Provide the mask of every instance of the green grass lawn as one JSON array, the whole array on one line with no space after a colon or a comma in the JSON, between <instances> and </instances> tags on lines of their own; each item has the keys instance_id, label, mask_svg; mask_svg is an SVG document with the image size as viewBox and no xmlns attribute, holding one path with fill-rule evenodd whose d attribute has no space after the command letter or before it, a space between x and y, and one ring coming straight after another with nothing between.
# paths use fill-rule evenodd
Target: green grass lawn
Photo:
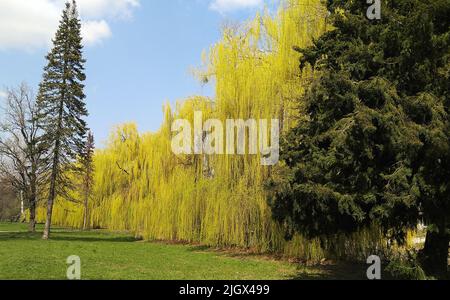
<instances>
[{"instance_id":1,"label":"green grass lawn","mask_svg":"<svg viewBox=\"0 0 450 300\"><path fill-rule=\"evenodd\" d=\"M34 234L27 233L27 224L12 224L0 223L0 279L65 279L67 267L66 260L70 255L78 255L81 259L82 279L161 280L182 280L186 279L195 280L246 280L322 278L326 272L318 268L308 268L285 262L260 257L232 255L192 246L144 242L135 240L132 236L125 234L115 234L102 231L86 232L80 232L56 228L50 241L42 241L40 233ZM39 225L38 230L43 230Z\"/></svg>"}]
</instances>

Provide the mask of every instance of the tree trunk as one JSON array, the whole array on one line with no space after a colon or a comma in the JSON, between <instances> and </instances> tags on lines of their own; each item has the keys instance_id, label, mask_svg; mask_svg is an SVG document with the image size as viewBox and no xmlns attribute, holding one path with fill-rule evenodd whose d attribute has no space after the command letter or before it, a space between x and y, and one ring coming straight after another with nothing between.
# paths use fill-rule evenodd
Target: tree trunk
<instances>
[{"instance_id":1,"label":"tree trunk","mask_svg":"<svg viewBox=\"0 0 450 300\"><path fill-rule=\"evenodd\" d=\"M445 278L448 274L448 263L449 251L450 235L446 234L445 227L444 225L438 232L434 232L428 231L427 233L425 245L424 249L420 252L420 259L425 271L430 275L436 276L440 278Z\"/></svg>"},{"instance_id":2,"label":"tree trunk","mask_svg":"<svg viewBox=\"0 0 450 300\"><path fill-rule=\"evenodd\" d=\"M47 206L47 216L44 230L43 239L47 241L50 237L50 231L52 222L53 206L56 195L56 183L58 176L59 153L59 148L60 144L58 139L55 145L55 155L54 153L52 172L50 185L50 189L48 201Z\"/></svg>"},{"instance_id":3,"label":"tree trunk","mask_svg":"<svg viewBox=\"0 0 450 300\"><path fill-rule=\"evenodd\" d=\"M59 106L58 123L55 139L55 145L54 152L51 178L50 185L50 189L48 201L47 206L47 216L43 236L44 241L50 239L50 233L52 221L53 207L56 196L56 188L58 176L59 167L60 159L60 154L62 122L63 114L65 93L62 92ZM65 79L63 82L63 86L67 85L66 84ZM66 70L66 65L63 69Z\"/></svg>"},{"instance_id":4,"label":"tree trunk","mask_svg":"<svg viewBox=\"0 0 450 300\"><path fill-rule=\"evenodd\" d=\"M52 220L53 206L55 195L55 188L53 183L52 182L52 187L50 193L50 194L47 205L47 214L45 226L44 230L43 237L44 240L48 240L50 237L50 232Z\"/></svg>"},{"instance_id":5,"label":"tree trunk","mask_svg":"<svg viewBox=\"0 0 450 300\"><path fill-rule=\"evenodd\" d=\"M59 160L57 149L54 158L52 174L50 185L50 191L47 206L47 216L44 230L43 239L47 241L50 237L50 232L52 221L53 206L56 195L56 191L57 169L57 164ZM59 147L59 143L57 141L57 147Z\"/></svg>"},{"instance_id":6,"label":"tree trunk","mask_svg":"<svg viewBox=\"0 0 450 300\"><path fill-rule=\"evenodd\" d=\"M36 232L36 198L34 197L30 197L29 201L30 205L29 212L30 213L29 220L29 232L34 233Z\"/></svg>"},{"instance_id":7,"label":"tree trunk","mask_svg":"<svg viewBox=\"0 0 450 300\"><path fill-rule=\"evenodd\" d=\"M83 226L83 230L87 230L88 228L88 213L89 215L88 209L88 205L89 193L88 188L85 189L87 189L84 202L84 211Z\"/></svg>"},{"instance_id":8,"label":"tree trunk","mask_svg":"<svg viewBox=\"0 0 450 300\"><path fill-rule=\"evenodd\" d=\"M33 170L30 183L30 189L31 193L29 199L28 198L29 204L29 214L30 212L29 219L29 232L35 233L36 231L36 216L37 196L37 180L35 175L33 174L36 174L35 168L33 166Z\"/></svg>"}]
</instances>

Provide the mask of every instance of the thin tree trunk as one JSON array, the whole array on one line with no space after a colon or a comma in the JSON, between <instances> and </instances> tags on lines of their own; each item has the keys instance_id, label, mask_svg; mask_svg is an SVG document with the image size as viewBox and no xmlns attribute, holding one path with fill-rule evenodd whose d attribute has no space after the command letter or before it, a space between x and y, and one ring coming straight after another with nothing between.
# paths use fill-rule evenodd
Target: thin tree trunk
<instances>
[{"instance_id":1,"label":"thin tree trunk","mask_svg":"<svg viewBox=\"0 0 450 300\"><path fill-rule=\"evenodd\" d=\"M55 151L53 161L52 173L51 177L50 188L49 196L47 206L47 216L44 230L43 239L47 241L50 237L50 233L52 221L53 206L55 198L56 198L56 183L58 174L59 154L59 145L60 147L59 139L57 139L55 146Z\"/></svg>"},{"instance_id":2,"label":"thin tree trunk","mask_svg":"<svg viewBox=\"0 0 450 300\"><path fill-rule=\"evenodd\" d=\"M56 132L54 153L51 178L49 196L47 206L47 216L43 236L44 241L50 239L50 233L52 222L52 218L54 201L56 197L56 187L58 175L58 170L60 161L60 146L61 140L60 142L61 137L60 135L62 127L62 123L64 104L65 93L62 91L58 115L58 127ZM65 86L66 83L64 79L63 85ZM66 67L63 69L66 70Z\"/></svg>"},{"instance_id":3,"label":"thin tree trunk","mask_svg":"<svg viewBox=\"0 0 450 300\"><path fill-rule=\"evenodd\" d=\"M29 199L28 198L29 204L29 214L30 212L29 221L29 232L35 233L36 229L36 216L37 196L37 179L35 173L36 175L36 169L33 165L33 169L30 182L30 191L31 193Z\"/></svg>"},{"instance_id":4,"label":"thin tree trunk","mask_svg":"<svg viewBox=\"0 0 450 300\"><path fill-rule=\"evenodd\" d=\"M87 187L86 189L86 193L84 203L84 211L83 226L83 230L87 230L88 228L88 213L89 215L88 209L88 205L89 191Z\"/></svg>"},{"instance_id":5,"label":"thin tree trunk","mask_svg":"<svg viewBox=\"0 0 450 300\"><path fill-rule=\"evenodd\" d=\"M53 207L56 196L56 183L58 175L59 153L60 142L58 137L55 144L55 151L53 161L52 172L50 186L49 196L47 206L47 216L44 230L43 239L47 241L50 237L50 233L52 221Z\"/></svg>"},{"instance_id":6,"label":"thin tree trunk","mask_svg":"<svg viewBox=\"0 0 450 300\"><path fill-rule=\"evenodd\" d=\"M29 224L29 232L33 232L32 233L36 232L36 198L30 197L29 201L30 205L29 211L30 209Z\"/></svg>"},{"instance_id":7,"label":"thin tree trunk","mask_svg":"<svg viewBox=\"0 0 450 300\"><path fill-rule=\"evenodd\" d=\"M48 240L50 237L50 233L52 221L52 217L54 200L56 195L56 175L55 166L52 174L50 191L47 206L47 214L43 237L44 240Z\"/></svg>"}]
</instances>

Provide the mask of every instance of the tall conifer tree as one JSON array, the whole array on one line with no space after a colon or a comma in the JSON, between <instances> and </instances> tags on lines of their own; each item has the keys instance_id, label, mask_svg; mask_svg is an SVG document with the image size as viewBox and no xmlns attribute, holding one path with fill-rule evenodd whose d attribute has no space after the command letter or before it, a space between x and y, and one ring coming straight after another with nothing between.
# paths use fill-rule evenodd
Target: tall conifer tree
<instances>
[{"instance_id":1,"label":"tall conifer tree","mask_svg":"<svg viewBox=\"0 0 450 300\"><path fill-rule=\"evenodd\" d=\"M415 228L420 221L424 221L428 227L425 247L420 257L427 272L440 276L446 273L450 233L450 124L449 93L450 39L449 22L450 2L446 0L411 0L383 1L381 20L367 20L368 5L363 1L327 1L334 28L316 41L313 47L298 50L302 53L301 66L315 66L317 77L301 102L303 118L289 134L282 148L282 157L288 168L288 175L274 185L274 196L271 203L275 217L284 225L289 233L300 232L316 238L341 232L352 232L375 223L401 241L407 228Z\"/></svg>"},{"instance_id":2,"label":"tall conifer tree","mask_svg":"<svg viewBox=\"0 0 450 300\"><path fill-rule=\"evenodd\" d=\"M49 239L54 201L58 195L65 196L70 186L70 181L65 176L66 172L83 148L87 130L86 123L84 119L88 114L84 101L85 97L83 82L86 78L84 71L84 62L82 50L81 23L78 16L76 2L67 3L62 15L62 19L53 41L54 46L46 58L48 63L44 70L43 78L39 88L38 103L40 111L39 117L42 118L43 128L45 132L45 139L48 144L51 164L51 172L49 180L49 190L47 208L47 216L43 239Z\"/></svg>"}]
</instances>

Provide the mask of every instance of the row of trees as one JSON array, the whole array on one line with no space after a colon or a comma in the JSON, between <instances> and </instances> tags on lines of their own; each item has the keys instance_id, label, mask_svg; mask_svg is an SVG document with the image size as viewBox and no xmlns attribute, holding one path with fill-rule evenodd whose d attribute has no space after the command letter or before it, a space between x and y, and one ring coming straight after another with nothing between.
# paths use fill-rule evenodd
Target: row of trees
<instances>
[{"instance_id":1,"label":"row of trees","mask_svg":"<svg viewBox=\"0 0 450 300\"><path fill-rule=\"evenodd\" d=\"M282 128L285 133L297 123L300 112L296 110L298 99L302 96L313 73L312 70L299 70L298 65L299 53L293 50L294 46L308 47L327 30L327 11L320 0L291 0L283 2L276 14L265 12L243 24L227 26L223 29L223 37L210 50L204 58L205 67L196 74L203 82L215 81L215 98L191 97L179 102L173 110L166 106L164 121L159 132L140 134L134 124L128 124L118 127L112 134L104 149L96 151L94 190L89 206L91 224L96 227L129 232L148 240L180 240L199 243L216 247L240 247L263 253L272 252L311 262L319 262L323 259L338 257L365 259L374 253L372 249L385 249L385 241L377 227L361 230L350 236L341 235L327 239L306 239L302 232L295 233L291 241L286 241L284 231L272 218L265 187L266 180L277 173L275 169L261 166L261 157L253 156L200 155L196 156L175 156L171 149L171 126L174 119L187 119L193 123L194 111L202 111L205 120L211 118L225 121L230 118L280 119ZM58 201L54 209L55 225L83 228L84 206L68 201ZM38 216L44 221L44 209L40 209Z\"/></svg>"},{"instance_id":2,"label":"row of trees","mask_svg":"<svg viewBox=\"0 0 450 300\"><path fill-rule=\"evenodd\" d=\"M246 247L263 252L280 252L310 260L319 260L333 253L366 258L395 240L403 244L407 232L423 221L428 226L426 244L420 258L427 272L439 275L446 273L449 241L450 189L450 131L448 90L449 74L449 0L410 0L384 1L381 20L367 20L367 4L363 1L328 1L326 10L319 0L288 0L275 18L268 15L258 16L243 29L225 28L223 40L212 48L206 70L200 74L204 82L215 78L217 95L214 100L195 96L178 105L174 113L167 107L164 125L158 133L139 135L134 125L125 125L114 133L107 148L97 152L95 160L96 174L92 178L92 138L86 145L86 125L80 117L85 116L81 48L75 10L66 9L45 73L38 100L43 140L47 141L46 151L49 198L45 217L49 228L55 197L62 196L65 200L55 206L55 221L62 225L85 227L90 223L110 229L129 230L148 239L169 239L199 242L209 245ZM205 116L224 120L228 118L280 118L285 138L281 151L283 163L275 168L261 167L259 157L177 157L170 151L171 123L174 118L192 119L194 110L201 110ZM67 171L76 159L84 156L77 165L89 170L82 179L84 204L73 205L67 189L76 182ZM89 191L95 186L94 198L89 202ZM293 239L286 243L285 236Z\"/></svg>"},{"instance_id":3,"label":"row of trees","mask_svg":"<svg viewBox=\"0 0 450 300\"><path fill-rule=\"evenodd\" d=\"M196 156L175 156L171 148L172 133L171 128L174 119L186 119L193 123L195 111L202 111L204 119L218 119L224 122L228 119L265 119L280 118L284 131L295 123L293 100L303 93L299 88L307 76L298 69L299 54L292 50L293 45L308 46L325 31L327 13L320 0L288 0L276 13L266 12L243 24L233 24L223 27L223 36L204 56L204 66L195 73L204 82L215 82L215 98L196 96L181 100L175 107L166 106L163 124L158 132L140 134L134 124L125 124L114 130L103 149L96 151L95 160L95 185L89 207L91 226L121 231L128 231L147 240L180 240L199 243L216 247L238 247L249 248L254 251L283 253L300 259L317 262L330 255L315 241L306 240L300 233L293 242L286 242L280 228L272 219L264 184L272 170L261 165L261 157L253 156L200 155ZM54 209L54 222L61 226L82 228L84 219L83 206L69 201L58 201ZM342 242L340 248L342 252L352 251L350 244ZM363 239L355 238L353 243L366 246L368 238ZM43 220L44 209L40 209L38 215Z\"/></svg>"},{"instance_id":4,"label":"row of trees","mask_svg":"<svg viewBox=\"0 0 450 300\"><path fill-rule=\"evenodd\" d=\"M0 149L0 170L2 177L14 187L17 192L23 195L28 205L30 224L30 231L35 231L36 207L39 196L47 196L47 215L44 232L43 239L48 239L50 235L54 202L57 196L62 196L70 199L68 191L73 188L72 181L67 174L84 170L84 188L87 200L91 183L93 147L94 142L91 134L87 135L88 130L85 119L87 115L83 82L86 78L84 72L84 65L85 61L82 56L82 41L80 31L81 25L78 15L75 1L67 3L60 22L59 28L53 41L54 47L46 57L47 63L37 97L30 90L24 83L18 89L8 89L5 108L1 124Z\"/></svg>"}]
</instances>

